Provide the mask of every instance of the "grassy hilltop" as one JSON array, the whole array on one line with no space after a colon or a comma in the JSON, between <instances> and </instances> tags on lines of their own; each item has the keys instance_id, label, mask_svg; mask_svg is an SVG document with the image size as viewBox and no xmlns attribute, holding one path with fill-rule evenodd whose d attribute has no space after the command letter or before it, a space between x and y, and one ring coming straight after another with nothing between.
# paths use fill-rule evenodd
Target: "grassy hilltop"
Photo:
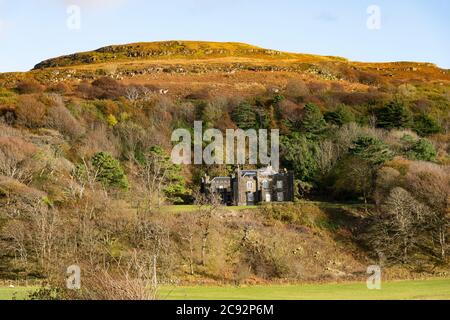
<instances>
[{"instance_id":1,"label":"grassy hilltop","mask_svg":"<svg viewBox=\"0 0 450 320\"><path fill-rule=\"evenodd\" d=\"M300 62L301 61L342 61L342 58L326 57L315 55L289 53L273 50L266 49L242 43L228 42L229 43L215 42L189 41L170 41L166 42L133 43L133 44L108 46L92 51L74 54L47 60L36 65L34 69L42 69L52 67L61 67L78 66L88 64L107 63L111 63L115 62L122 63L139 60L158 60L167 59L172 60L176 59L191 60L204 60L222 58L237 59L242 58L262 60L288 60Z\"/></svg>"}]
</instances>

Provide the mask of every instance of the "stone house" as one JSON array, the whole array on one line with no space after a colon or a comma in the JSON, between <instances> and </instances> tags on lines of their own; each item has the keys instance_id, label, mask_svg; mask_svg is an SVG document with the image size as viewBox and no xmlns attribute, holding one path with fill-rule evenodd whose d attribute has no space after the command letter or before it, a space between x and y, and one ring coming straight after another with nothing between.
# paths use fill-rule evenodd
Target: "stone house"
<instances>
[{"instance_id":1,"label":"stone house","mask_svg":"<svg viewBox=\"0 0 450 320\"><path fill-rule=\"evenodd\" d=\"M208 175L202 179L202 191L206 194L215 194L219 195L223 203L230 206L249 206L262 203L279 202L290 202L294 201L294 173L286 170L277 173L271 166L266 168L257 170L243 170L237 169L234 174L229 177L216 177L211 179Z\"/></svg>"}]
</instances>

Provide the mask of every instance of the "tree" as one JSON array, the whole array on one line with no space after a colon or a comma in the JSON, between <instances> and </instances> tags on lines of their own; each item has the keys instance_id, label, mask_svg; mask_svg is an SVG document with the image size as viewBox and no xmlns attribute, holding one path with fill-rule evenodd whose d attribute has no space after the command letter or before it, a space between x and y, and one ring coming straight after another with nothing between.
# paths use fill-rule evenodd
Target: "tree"
<instances>
[{"instance_id":1,"label":"tree","mask_svg":"<svg viewBox=\"0 0 450 320\"><path fill-rule=\"evenodd\" d=\"M398 101L392 101L384 107L375 111L377 119L377 126L381 128L388 129L408 128L411 124L411 114L408 108L402 102Z\"/></svg>"},{"instance_id":2,"label":"tree","mask_svg":"<svg viewBox=\"0 0 450 320\"><path fill-rule=\"evenodd\" d=\"M442 261L445 262L448 254L450 226L450 212L449 208L450 194L450 175L446 168L432 163L418 162L413 162L405 179L405 186L419 201L423 203L431 209L431 214L427 219L426 223L427 229L427 234L430 239L429 243L432 251L435 251L435 245L438 244L439 249L437 254Z\"/></svg>"},{"instance_id":3,"label":"tree","mask_svg":"<svg viewBox=\"0 0 450 320\"><path fill-rule=\"evenodd\" d=\"M249 104L245 102L243 102L237 106L233 112L232 117L233 120L239 128L244 130L251 129L256 129L257 123L256 115L253 107Z\"/></svg>"},{"instance_id":4,"label":"tree","mask_svg":"<svg viewBox=\"0 0 450 320\"><path fill-rule=\"evenodd\" d=\"M406 190L400 187L395 187L390 193L388 197L379 208L373 224L371 228L370 242L372 246L378 253L382 253L387 259L403 263L407 263L413 254L420 250L420 247L425 245L426 241L424 238L427 234L423 231L427 226L427 221L430 215L430 208L419 202Z\"/></svg>"},{"instance_id":5,"label":"tree","mask_svg":"<svg viewBox=\"0 0 450 320\"><path fill-rule=\"evenodd\" d=\"M98 171L97 180L105 186L110 187L117 187L121 189L128 189L128 180L119 161L115 159L109 153L101 152L94 155L92 159L92 164Z\"/></svg>"},{"instance_id":6,"label":"tree","mask_svg":"<svg viewBox=\"0 0 450 320\"><path fill-rule=\"evenodd\" d=\"M450 176L444 167L432 163L422 162L416 162L405 160L398 160L388 164L398 168L399 164L405 168L401 172L388 166L381 169L378 173L376 186L377 204L377 210L374 214L373 225L369 230L369 237L375 250L380 250L391 260L405 262L413 253L415 258L414 262L420 262L419 257L427 259L427 263L445 262L447 257L450 220L448 208L450 191Z\"/></svg>"},{"instance_id":7,"label":"tree","mask_svg":"<svg viewBox=\"0 0 450 320\"><path fill-rule=\"evenodd\" d=\"M347 106L344 105L339 107L336 111L330 112L325 113L324 117L327 123L330 123L336 125L340 127L346 124L353 122L355 122L355 116Z\"/></svg>"},{"instance_id":8,"label":"tree","mask_svg":"<svg viewBox=\"0 0 450 320\"><path fill-rule=\"evenodd\" d=\"M369 197L371 195L373 188L373 182L376 170L366 161L355 156L350 155L343 158L333 170L331 178L333 179L332 186L332 192L341 199L348 200L359 200L361 197L367 206Z\"/></svg>"},{"instance_id":9,"label":"tree","mask_svg":"<svg viewBox=\"0 0 450 320\"><path fill-rule=\"evenodd\" d=\"M369 163L374 166L379 166L388 161L393 159L394 153L390 150L388 146L383 143L382 141L377 138L370 136L362 136L355 140L352 147L350 149L350 153L354 155L363 159Z\"/></svg>"},{"instance_id":10,"label":"tree","mask_svg":"<svg viewBox=\"0 0 450 320\"><path fill-rule=\"evenodd\" d=\"M416 133L423 137L431 135L442 132L442 129L435 119L425 114L421 114L419 115L414 117L414 121L413 128Z\"/></svg>"},{"instance_id":11,"label":"tree","mask_svg":"<svg viewBox=\"0 0 450 320\"><path fill-rule=\"evenodd\" d=\"M158 146L152 146L147 150L137 160L139 175L143 181L145 188L149 195L154 194L157 196L157 202L159 207L161 205L161 201L164 195L169 201L176 203L183 203L184 199L189 193L181 173L181 166L173 164L170 158L162 148Z\"/></svg>"},{"instance_id":12,"label":"tree","mask_svg":"<svg viewBox=\"0 0 450 320\"><path fill-rule=\"evenodd\" d=\"M308 103L305 107L303 120L301 127L301 132L306 134L309 139L315 139L323 134L325 130L327 125L322 113L318 107L312 103Z\"/></svg>"},{"instance_id":13,"label":"tree","mask_svg":"<svg viewBox=\"0 0 450 320\"><path fill-rule=\"evenodd\" d=\"M318 152L318 147L316 143L307 139L307 138L299 133L295 133L290 137L282 137L282 150L286 164L293 169L297 178L305 182L312 182L317 175L318 167L316 159L316 156Z\"/></svg>"}]
</instances>

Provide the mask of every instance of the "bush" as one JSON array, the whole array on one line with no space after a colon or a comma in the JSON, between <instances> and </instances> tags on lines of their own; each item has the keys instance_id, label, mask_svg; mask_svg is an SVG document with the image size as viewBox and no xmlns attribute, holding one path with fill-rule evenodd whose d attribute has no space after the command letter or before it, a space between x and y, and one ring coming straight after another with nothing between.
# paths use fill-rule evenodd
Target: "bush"
<instances>
[{"instance_id":1,"label":"bush","mask_svg":"<svg viewBox=\"0 0 450 320\"><path fill-rule=\"evenodd\" d=\"M28 178L28 173L24 166L38 150L33 144L27 142L20 138L16 137L0 137L0 175L1 175L16 179L21 180Z\"/></svg>"},{"instance_id":2,"label":"bush","mask_svg":"<svg viewBox=\"0 0 450 320\"><path fill-rule=\"evenodd\" d=\"M437 152L434 146L429 140L425 139L421 139L417 141L412 143L411 145L407 147L406 152L407 155L409 159L413 160L424 161L434 161L436 160Z\"/></svg>"},{"instance_id":3,"label":"bush","mask_svg":"<svg viewBox=\"0 0 450 320\"><path fill-rule=\"evenodd\" d=\"M125 87L115 80L111 78L107 77L97 79L90 84L87 82L82 82L78 87L78 92L80 92L84 98L95 99L117 99L125 94Z\"/></svg>"},{"instance_id":4,"label":"bush","mask_svg":"<svg viewBox=\"0 0 450 320\"><path fill-rule=\"evenodd\" d=\"M288 81L285 92L287 96L295 98L302 97L304 97L310 94L309 88L308 87L303 80L292 79Z\"/></svg>"},{"instance_id":5,"label":"bush","mask_svg":"<svg viewBox=\"0 0 450 320\"><path fill-rule=\"evenodd\" d=\"M115 80L111 78L107 77L103 77L96 80L92 83L93 88L96 88L95 93L98 94L96 98L103 99L118 99L119 97L124 95L125 91L125 87Z\"/></svg>"},{"instance_id":6,"label":"bush","mask_svg":"<svg viewBox=\"0 0 450 320\"><path fill-rule=\"evenodd\" d=\"M16 112L18 124L25 126L29 128L37 128L42 127L45 123L45 117L47 106L36 98L36 97L31 95L27 95L21 97L16 107Z\"/></svg>"},{"instance_id":7,"label":"bush","mask_svg":"<svg viewBox=\"0 0 450 320\"><path fill-rule=\"evenodd\" d=\"M70 92L70 87L66 84L64 82L60 82L48 88L48 91L54 93L62 94L66 94Z\"/></svg>"},{"instance_id":8,"label":"bush","mask_svg":"<svg viewBox=\"0 0 450 320\"><path fill-rule=\"evenodd\" d=\"M44 89L42 85L37 82L33 80L24 80L19 82L16 88L16 89L19 94L27 94L42 93Z\"/></svg>"},{"instance_id":9,"label":"bush","mask_svg":"<svg viewBox=\"0 0 450 320\"><path fill-rule=\"evenodd\" d=\"M414 121L413 128L416 133L423 137L439 133L443 130L442 129L438 123L437 124L436 120L425 114L424 114L419 115L414 117Z\"/></svg>"},{"instance_id":10,"label":"bush","mask_svg":"<svg viewBox=\"0 0 450 320\"><path fill-rule=\"evenodd\" d=\"M64 105L60 98L54 100L54 105L49 108L47 112L46 119L46 123L49 127L57 130L63 134L73 139L76 139L82 136L85 132L84 128L80 125L78 121L74 118L70 112Z\"/></svg>"},{"instance_id":11,"label":"bush","mask_svg":"<svg viewBox=\"0 0 450 320\"><path fill-rule=\"evenodd\" d=\"M100 152L95 155L92 159L92 164L98 170L97 180L105 186L112 187L117 187L123 189L128 189L129 186L127 178L120 163L109 154L108 153Z\"/></svg>"}]
</instances>

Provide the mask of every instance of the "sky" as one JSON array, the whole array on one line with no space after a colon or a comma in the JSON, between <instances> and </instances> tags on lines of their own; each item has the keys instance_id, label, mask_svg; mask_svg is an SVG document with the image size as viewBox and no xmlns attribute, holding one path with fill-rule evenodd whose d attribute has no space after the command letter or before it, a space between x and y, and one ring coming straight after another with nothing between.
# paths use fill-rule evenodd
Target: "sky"
<instances>
[{"instance_id":1,"label":"sky","mask_svg":"<svg viewBox=\"0 0 450 320\"><path fill-rule=\"evenodd\" d=\"M93 50L106 45L169 40L190 40L243 42L271 49L293 52L340 56L356 61L411 61L432 62L444 68L450 68L450 1L446 0L279 0L160 0L0 0L0 72L26 71L42 60L70 53Z\"/></svg>"}]
</instances>

